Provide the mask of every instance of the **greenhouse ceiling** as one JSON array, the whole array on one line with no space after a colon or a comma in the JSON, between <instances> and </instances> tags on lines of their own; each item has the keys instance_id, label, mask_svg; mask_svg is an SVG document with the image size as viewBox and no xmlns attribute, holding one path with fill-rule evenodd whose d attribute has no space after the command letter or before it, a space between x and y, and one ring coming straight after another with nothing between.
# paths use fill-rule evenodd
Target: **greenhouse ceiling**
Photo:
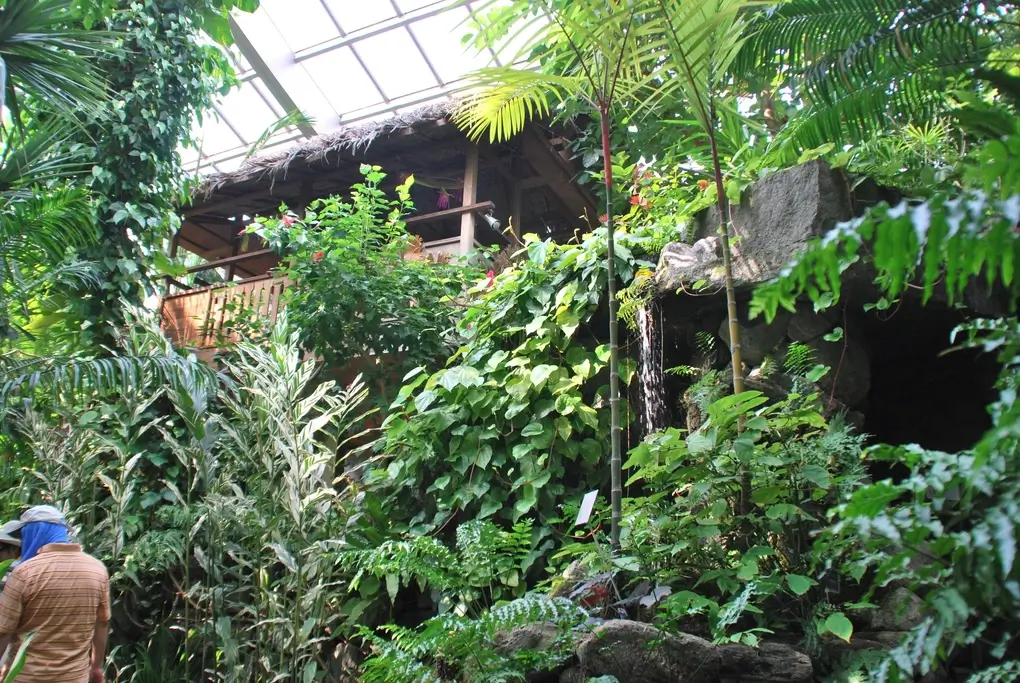
<instances>
[{"instance_id":1,"label":"greenhouse ceiling","mask_svg":"<svg viewBox=\"0 0 1020 683\"><path fill-rule=\"evenodd\" d=\"M484 52L462 45L461 37L470 31L469 16L482 3L445 0L263 0L255 13L236 13L230 18L236 44L232 51L240 84L220 100L195 132L196 148L182 152L186 170L197 173L228 172L237 168L259 139L289 113L299 111L305 119L275 131L259 152L284 146L358 122L381 118L448 96L474 68L500 64L499 55L516 53L514 43Z\"/></svg>"}]
</instances>

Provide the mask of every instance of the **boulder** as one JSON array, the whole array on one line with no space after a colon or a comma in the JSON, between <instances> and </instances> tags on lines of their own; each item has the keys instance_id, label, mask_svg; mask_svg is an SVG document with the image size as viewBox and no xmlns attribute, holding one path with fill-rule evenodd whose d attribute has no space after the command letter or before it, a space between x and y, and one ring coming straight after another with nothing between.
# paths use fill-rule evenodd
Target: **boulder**
<instances>
[{"instance_id":1,"label":"boulder","mask_svg":"<svg viewBox=\"0 0 1020 683\"><path fill-rule=\"evenodd\" d=\"M811 304L799 304L789 320L787 335L791 341L804 343L813 341L830 332L836 325L829 312L825 311L816 313Z\"/></svg>"},{"instance_id":2,"label":"boulder","mask_svg":"<svg viewBox=\"0 0 1020 683\"><path fill-rule=\"evenodd\" d=\"M505 656L523 650L533 650L544 651L551 647L561 633L555 624L530 624L502 633L497 633L494 639L494 649L496 653Z\"/></svg>"},{"instance_id":3,"label":"boulder","mask_svg":"<svg viewBox=\"0 0 1020 683\"><path fill-rule=\"evenodd\" d=\"M809 240L824 234L838 222L851 218L849 193L843 179L822 160L816 160L778 172L755 183L745 194L740 205L731 207L733 230L737 238L732 249L732 266L735 286L746 287L772 279ZM659 291L671 293L702 280L711 288L722 287L724 277L718 241L699 244L700 240L692 245L670 244L663 251L654 281ZM703 239L715 238L719 224L717 207L713 207L698 215L695 234Z\"/></svg>"},{"instance_id":4,"label":"boulder","mask_svg":"<svg viewBox=\"0 0 1020 683\"><path fill-rule=\"evenodd\" d=\"M874 631L908 631L916 627L923 621L925 614L925 605L923 600L905 587L896 587L890 591L880 600L878 608L871 613L870 628Z\"/></svg>"},{"instance_id":5,"label":"boulder","mask_svg":"<svg viewBox=\"0 0 1020 683\"><path fill-rule=\"evenodd\" d=\"M600 676L614 676L618 681L629 683L715 683L719 677L719 659L716 646L706 640L686 634L669 635L645 623L613 619L597 627L581 641L576 651L580 672L585 678L568 680L583 680Z\"/></svg>"},{"instance_id":6,"label":"boulder","mask_svg":"<svg viewBox=\"0 0 1020 683\"><path fill-rule=\"evenodd\" d=\"M791 315L788 311L781 310L770 324L761 319L751 322L739 322L742 361L749 366L755 366L762 362L766 355L773 351L786 336ZM718 333L728 349L730 342L729 318L724 318L719 327Z\"/></svg>"},{"instance_id":7,"label":"boulder","mask_svg":"<svg viewBox=\"0 0 1020 683\"><path fill-rule=\"evenodd\" d=\"M830 371L817 382L826 395L832 393L834 397L851 408L860 404L868 395L871 388L870 359L861 344L852 339L829 342L819 338L807 344L813 351L816 362L830 367Z\"/></svg>"},{"instance_id":8,"label":"boulder","mask_svg":"<svg viewBox=\"0 0 1020 683\"><path fill-rule=\"evenodd\" d=\"M721 678L735 680L744 683L811 683L814 677L813 663L808 656L788 646L776 643L763 643L755 649L738 643L718 646Z\"/></svg>"},{"instance_id":9,"label":"boulder","mask_svg":"<svg viewBox=\"0 0 1020 683\"><path fill-rule=\"evenodd\" d=\"M689 288L704 279L709 287L717 287L725 282L719 237L713 235L696 241L692 244L677 242L667 244L662 250L655 278L656 287L661 291L675 292L684 287Z\"/></svg>"}]
</instances>

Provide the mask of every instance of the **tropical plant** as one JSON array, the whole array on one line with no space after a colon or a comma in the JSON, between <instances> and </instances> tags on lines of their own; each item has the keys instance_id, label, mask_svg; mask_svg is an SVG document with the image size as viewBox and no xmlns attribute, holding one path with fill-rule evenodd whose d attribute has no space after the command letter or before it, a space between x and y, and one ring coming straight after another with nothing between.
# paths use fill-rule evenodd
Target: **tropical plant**
<instances>
[{"instance_id":1,"label":"tropical plant","mask_svg":"<svg viewBox=\"0 0 1020 683\"><path fill-rule=\"evenodd\" d=\"M0 101L10 109L12 121L17 125L23 125L26 98L35 104L44 103L58 114L65 124L72 124L83 114L97 114L108 93L105 77L96 67L96 60L114 49L114 36L108 33L69 27L75 3L70 0L7 0L0 15L0 56L6 76L2 85L4 96Z\"/></svg>"},{"instance_id":2,"label":"tropical plant","mask_svg":"<svg viewBox=\"0 0 1020 683\"><path fill-rule=\"evenodd\" d=\"M958 91L969 90L968 81L980 83L979 90L989 94L997 90L1016 98L1020 82L1010 69L1017 55L996 55L1016 41L1011 35L1016 3L1008 0L976 4L960 0L936 0L920 3L903 0L837 0L833 2L814 0L791 0L766 9L752 19L748 36L733 66L736 73L752 84L779 74L775 82L765 84L764 91L773 107L786 103L807 108L793 117L782 134L801 148L813 148L830 142L840 144L869 139L873 133L909 124L924 125L954 107Z\"/></svg>"},{"instance_id":3,"label":"tropical plant","mask_svg":"<svg viewBox=\"0 0 1020 683\"><path fill-rule=\"evenodd\" d=\"M1020 331L1014 318L1006 320L975 320L956 331L966 335L960 345L996 353L1002 365L998 399L989 409L993 426L971 450L951 455L914 446L875 446L870 457L907 464L911 475L898 483L886 479L861 488L836 509L836 522L819 543L819 553L831 563L839 562L858 578L874 571L876 586L898 579L925 590L926 609L922 623L870 669L869 681L906 681L928 672L964 647L977 648L995 661L1011 656L1008 646L1018 632L1014 595L1008 589L1017 582L1016 537L1018 427L1020 414L1017 392L1020 381ZM908 286L920 288L927 303L938 286L951 303L961 300L966 288L978 278L1005 288L1014 307L1020 291L1014 268L1020 257L1020 162L1020 134L989 142L969 155L963 177L966 190L938 192L927 201L873 209L861 218L838 226L826 237L810 245L775 282L758 289L752 308L770 318L780 306L791 309L797 296L805 293L822 309L839 300L841 273L854 262L866 257L878 273L876 282L887 299L899 297ZM1009 670L1008 662L987 672L990 679L995 669Z\"/></svg>"},{"instance_id":4,"label":"tropical plant","mask_svg":"<svg viewBox=\"0 0 1020 683\"><path fill-rule=\"evenodd\" d=\"M335 196L311 202L301 219L283 209L283 218L260 218L246 230L259 236L282 257L281 273L291 284L284 295L290 318L303 333L303 343L337 368L372 357L386 358L385 372L398 378L417 366L433 368L456 349L456 338L450 335L458 309L457 302L472 269L459 265L405 257L416 239L406 229L402 219L413 208L410 201L411 178L397 188L397 197L391 200L379 186L386 175L378 167L362 166L363 181L352 186L349 202Z\"/></svg>"},{"instance_id":5,"label":"tropical plant","mask_svg":"<svg viewBox=\"0 0 1020 683\"><path fill-rule=\"evenodd\" d=\"M560 245L526 234L526 257L496 277L482 281L466 294L471 297L457 328L466 341L445 368L433 373L409 373L384 423L385 434L379 458L366 473L366 484L377 484L393 503L407 506L410 491L416 500L408 525L411 531L424 533L440 528L456 515L499 519L513 524L525 516L540 515L534 533L536 557L552 543L551 535L562 505L605 481L599 464L606 451L602 443L610 427L603 408L608 392L602 377L610 352L591 338L590 322L601 302L607 277L602 261L606 248L605 233L588 234L580 244ZM625 283L641 268L642 237L625 235L617 246L616 268ZM630 383L634 362L621 362L623 382Z\"/></svg>"},{"instance_id":6,"label":"tropical plant","mask_svg":"<svg viewBox=\"0 0 1020 683\"><path fill-rule=\"evenodd\" d=\"M606 213L603 217L607 236L607 285L609 305L609 402L611 417L610 442L611 499L613 508L611 544L618 549L622 499L618 308L616 291L613 169L610 145L612 109L618 93L639 89L648 83L649 59L655 55L641 47L639 35L641 3L627 0L600 0L532 2L520 0L492 9L503 3L488 2L475 12L490 11L476 41L490 47L508 32L534 29L528 41L505 61L514 65L544 50L549 56L541 71L512 67L498 67L481 70L468 78L473 92L469 94L456 120L476 139L487 133L491 141L505 140L521 131L530 117L549 116L550 100L561 101L576 97L587 103L600 120L603 165L602 176L606 192Z\"/></svg>"},{"instance_id":7,"label":"tropical plant","mask_svg":"<svg viewBox=\"0 0 1020 683\"><path fill-rule=\"evenodd\" d=\"M119 50L103 52L96 68L108 79L110 94L97 114L85 117L86 130L75 140L90 152L90 185L96 199L98 241L80 254L83 259L96 263L101 276L98 282L86 283L75 294L75 311L81 327L80 340L86 345L113 346L116 330L125 320L122 303L138 307L154 290L153 275L180 274L180 266L165 258L170 235L181 227L177 209L189 202L193 179L181 165L180 146L192 146L193 125L211 108L216 94L226 92L234 81L233 70L225 51L202 36L204 31L221 40L230 39L226 13L232 9L255 10L258 0L85 0L79 3L81 19L100 35L116 34Z\"/></svg>"},{"instance_id":8,"label":"tropical plant","mask_svg":"<svg viewBox=\"0 0 1020 683\"><path fill-rule=\"evenodd\" d=\"M368 392L358 380L345 389L319 380L320 364L304 357L298 337L283 313L268 338L257 345L243 341L228 359L218 387L188 377L140 384L114 404L101 402L43 411L43 405L27 411L16 426L36 457L17 480L3 482L24 500L51 500L68 510L84 544L110 567L115 621L131 625L171 652L179 648L180 662L172 671L190 681L202 672L240 682L277 677L299 680L327 670L330 643L343 620L342 595L334 589L350 573L336 557L352 502L341 471L343 456L354 456L368 444L357 428ZM128 676L156 676L159 668L129 642L114 642L115 665Z\"/></svg>"}]
</instances>

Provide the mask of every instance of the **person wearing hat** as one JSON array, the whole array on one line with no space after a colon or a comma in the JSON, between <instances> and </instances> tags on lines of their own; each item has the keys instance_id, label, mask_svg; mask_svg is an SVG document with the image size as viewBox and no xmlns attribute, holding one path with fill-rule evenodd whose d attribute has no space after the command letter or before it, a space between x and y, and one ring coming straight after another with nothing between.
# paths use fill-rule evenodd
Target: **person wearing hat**
<instances>
[{"instance_id":1,"label":"person wearing hat","mask_svg":"<svg viewBox=\"0 0 1020 683\"><path fill-rule=\"evenodd\" d=\"M21 540L21 560L10 573L0 599L0 653L7 649L12 640L31 632L35 634L28 646L23 667L15 683L103 683L110 610L108 573L102 563L83 552L80 545L72 542L68 525L62 513L52 506L36 506L25 512L18 522Z\"/></svg>"},{"instance_id":2,"label":"person wearing hat","mask_svg":"<svg viewBox=\"0 0 1020 683\"><path fill-rule=\"evenodd\" d=\"M20 526L20 522L16 520L5 523L0 530L0 564L9 560L18 560L21 554L21 540L13 534Z\"/></svg>"}]
</instances>

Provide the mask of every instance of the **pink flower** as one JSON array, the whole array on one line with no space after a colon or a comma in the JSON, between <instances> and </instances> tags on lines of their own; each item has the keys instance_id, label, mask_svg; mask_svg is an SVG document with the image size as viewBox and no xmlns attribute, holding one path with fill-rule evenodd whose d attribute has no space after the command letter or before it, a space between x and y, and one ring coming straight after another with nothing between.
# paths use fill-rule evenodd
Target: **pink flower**
<instances>
[{"instance_id":1,"label":"pink flower","mask_svg":"<svg viewBox=\"0 0 1020 683\"><path fill-rule=\"evenodd\" d=\"M609 218L608 214L603 214L599 216L599 220L601 224L606 224L609 222Z\"/></svg>"},{"instance_id":2,"label":"pink flower","mask_svg":"<svg viewBox=\"0 0 1020 683\"><path fill-rule=\"evenodd\" d=\"M295 222L297 218L287 215L289 216L285 216L281 219L286 227L291 227Z\"/></svg>"},{"instance_id":3,"label":"pink flower","mask_svg":"<svg viewBox=\"0 0 1020 683\"><path fill-rule=\"evenodd\" d=\"M487 278L486 287L492 287L494 283L495 275L493 270L489 270L487 273Z\"/></svg>"}]
</instances>

